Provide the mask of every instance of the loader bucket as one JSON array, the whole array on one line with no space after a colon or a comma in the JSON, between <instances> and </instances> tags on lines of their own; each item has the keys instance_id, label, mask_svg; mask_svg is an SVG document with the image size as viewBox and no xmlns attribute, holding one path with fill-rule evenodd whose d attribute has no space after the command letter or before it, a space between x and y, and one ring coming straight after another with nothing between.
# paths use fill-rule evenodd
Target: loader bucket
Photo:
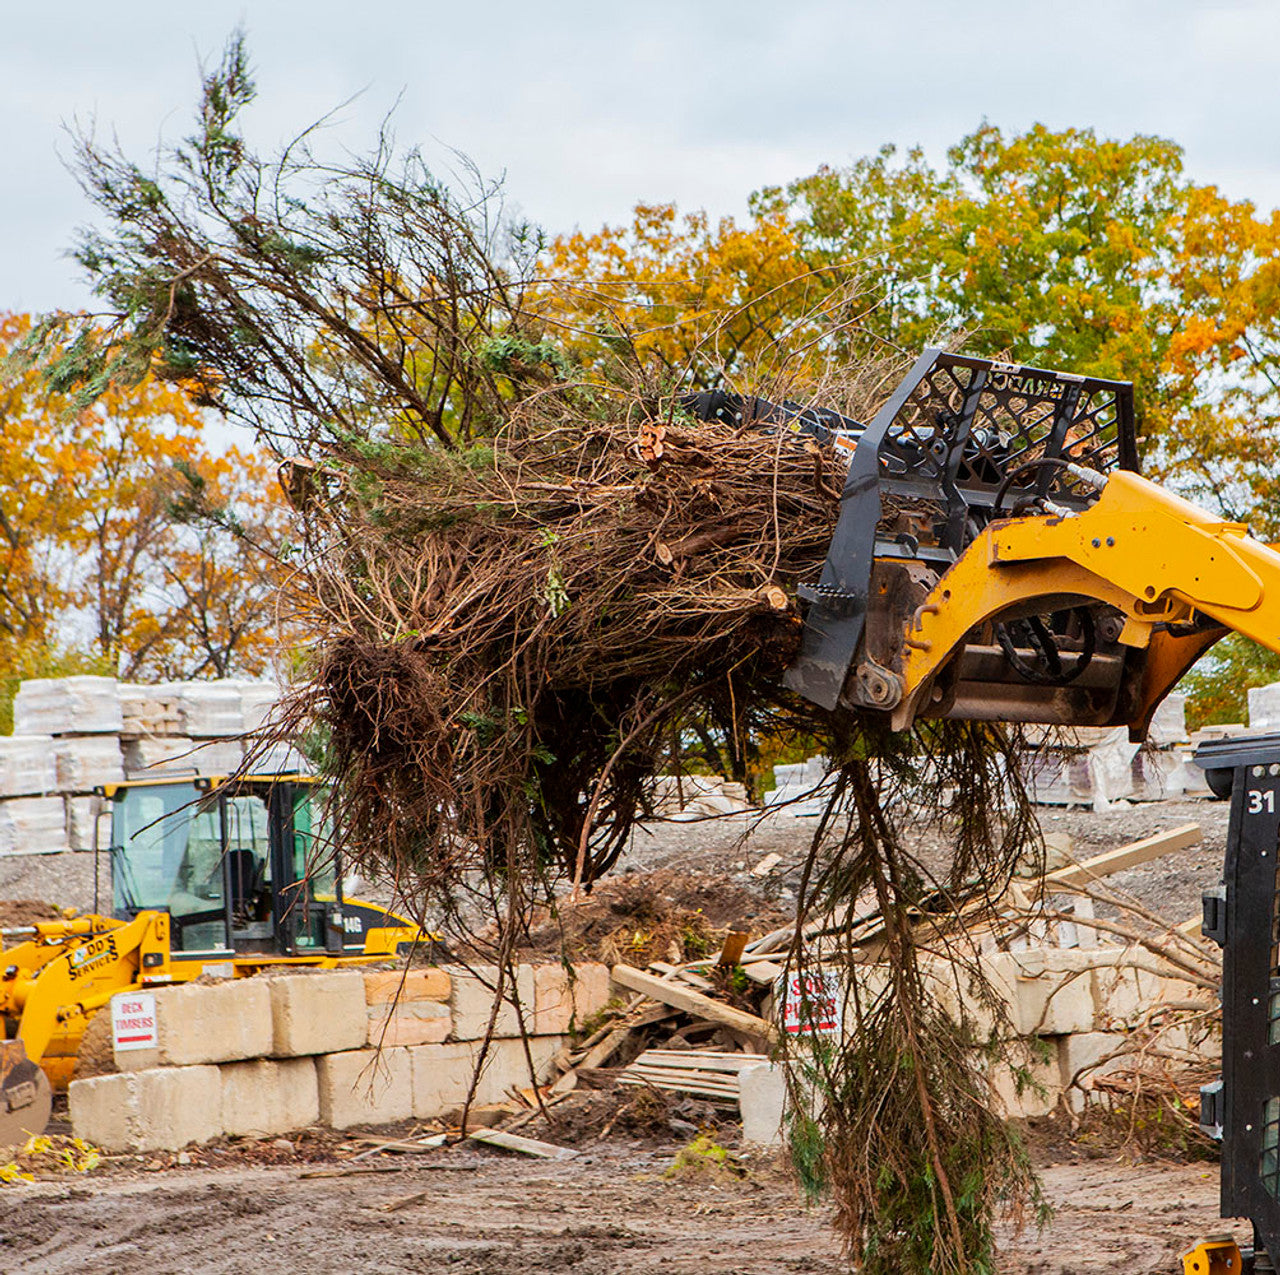
<instances>
[{"instance_id":1,"label":"loader bucket","mask_svg":"<svg viewBox=\"0 0 1280 1275\"><path fill-rule=\"evenodd\" d=\"M19 1038L0 1042L0 1147L16 1147L25 1143L28 1137L42 1133L48 1123L52 1109L52 1091L48 1080L42 1070L27 1057L24 1043Z\"/></svg>"}]
</instances>

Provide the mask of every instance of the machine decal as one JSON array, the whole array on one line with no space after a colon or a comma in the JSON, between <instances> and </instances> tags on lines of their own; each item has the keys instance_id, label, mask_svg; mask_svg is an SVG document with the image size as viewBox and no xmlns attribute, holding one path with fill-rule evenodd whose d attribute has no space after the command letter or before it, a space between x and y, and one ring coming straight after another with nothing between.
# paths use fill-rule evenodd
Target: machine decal
<instances>
[{"instance_id":1,"label":"machine decal","mask_svg":"<svg viewBox=\"0 0 1280 1275\"><path fill-rule=\"evenodd\" d=\"M114 936L109 935L92 941L74 949L69 958L69 975L73 980L84 976L91 968L106 960L113 960L119 957Z\"/></svg>"}]
</instances>

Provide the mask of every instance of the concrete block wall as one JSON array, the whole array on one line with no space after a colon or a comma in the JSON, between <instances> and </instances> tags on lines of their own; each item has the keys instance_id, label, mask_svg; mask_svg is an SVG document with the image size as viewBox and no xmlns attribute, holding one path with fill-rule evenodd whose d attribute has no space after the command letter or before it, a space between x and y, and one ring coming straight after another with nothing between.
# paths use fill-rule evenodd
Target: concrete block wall
<instances>
[{"instance_id":1,"label":"concrete block wall","mask_svg":"<svg viewBox=\"0 0 1280 1275\"><path fill-rule=\"evenodd\" d=\"M998 1106L1008 1115L1039 1116L1063 1103L1077 1111L1094 1098L1090 1078L1124 1063L1109 1057L1123 1046L1132 1031L1164 1005L1206 999L1205 992L1143 952L1114 944L1084 949L1036 948L982 956L982 970L1003 1001L1010 1030L1029 1041L1028 1061L1020 1068L1031 1081L1018 1090L1017 1078L1009 1067L996 1067L991 1078ZM963 1005L977 1036L989 1035L996 1027L995 1018L971 997ZM1221 1046L1215 1038L1192 1039L1184 1035L1176 1042L1178 1047L1213 1057ZM954 1011L957 999L941 1001Z\"/></svg>"},{"instance_id":2,"label":"concrete block wall","mask_svg":"<svg viewBox=\"0 0 1280 1275\"><path fill-rule=\"evenodd\" d=\"M70 1108L75 1132L111 1152L169 1149L222 1136L275 1136L319 1122L334 1128L449 1116L464 1105L481 1057L483 1031L492 1003L493 970L456 968L302 971L155 989L158 1047L115 1052L117 1074L71 1081ZM533 1081L544 1082L571 1026L601 1012L612 994L607 966L583 964L570 971L558 966L519 966L516 981L528 1038L523 1041L514 1005L503 1003L496 1036L485 1051L473 1102L498 1103ZM186 1104L199 1103L198 1117Z\"/></svg>"}]
</instances>

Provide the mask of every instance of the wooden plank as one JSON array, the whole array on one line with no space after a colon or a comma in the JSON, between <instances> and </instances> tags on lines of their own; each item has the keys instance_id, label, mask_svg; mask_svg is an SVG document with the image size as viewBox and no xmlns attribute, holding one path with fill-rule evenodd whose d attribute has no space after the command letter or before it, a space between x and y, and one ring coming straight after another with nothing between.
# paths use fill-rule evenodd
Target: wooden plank
<instances>
[{"instance_id":1,"label":"wooden plank","mask_svg":"<svg viewBox=\"0 0 1280 1275\"><path fill-rule=\"evenodd\" d=\"M1190 823L1107 852L1078 864L1069 865L1046 874L1044 880L1047 889L1056 886L1079 886L1091 881L1141 864L1198 843L1201 839L1201 825Z\"/></svg>"},{"instance_id":2,"label":"wooden plank","mask_svg":"<svg viewBox=\"0 0 1280 1275\"><path fill-rule=\"evenodd\" d=\"M705 978L688 969L660 961L652 961L649 965L649 969L657 972L662 978L664 982L683 981L698 990L706 991L713 989L715 985Z\"/></svg>"},{"instance_id":3,"label":"wooden plank","mask_svg":"<svg viewBox=\"0 0 1280 1275\"><path fill-rule=\"evenodd\" d=\"M736 1074L747 1066L770 1061L765 1054L744 1053L738 1054L716 1053L709 1051L688 1051L651 1049L641 1053L632 1065L668 1066L680 1069L696 1069L731 1073Z\"/></svg>"},{"instance_id":4,"label":"wooden plank","mask_svg":"<svg viewBox=\"0 0 1280 1275\"><path fill-rule=\"evenodd\" d=\"M619 1078L619 1083L631 1087L649 1087L674 1092L684 1093L729 1103L737 1102L739 1096L736 1085L732 1091L693 1082L687 1082L661 1077L650 1078L629 1076L625 1073Z\"/></svg>"},{"instance_id":5,"label":"wooden plank","mask_svg":"<svg viewBox=\"0 0 1280 1275\"><path fill-rule=\"evenodd\" d=\"M769 985L775 984L784 976L785 970L784 966L770 961L760 960L750 960L741 967L745 975L754 982Z\"/></svg>"},{"instance_id":6,"label":"wooden plank","mask_svg":"<svg viewBox=\"0 0 1280 1275\"><path fill-rule=\"evenodd\" d=\"M575 1149L543 1142L503 1130L485 1128L473 1131L468 1134L468 1139L538 1158L557 1160L566 1160L577 1158L581 1152Z\"/></svg>"},{"instance_id":7,"label":"wooden plank","mask_svg":"<svg viewBox=\"0 0 1280 1275\"><path fill-rule=\"evenodd\" d=\"M620 1076L620 1080L641 1079L659 1085L696 1085L719 1092L738 1093L738 1077L717 1073L692 1071L682 1071L666 1068L645 1068L627 1067Z\"/></svg>"},{"instance_id":8,"label":"wooden plank","mask_svg":"<svg viewBox=\"0 0 1280 1275\"><path fill-rule=\"evenodd\" d=\"M777 1039L777 1030L773 1025L755 1015L733 1008L689 988L665 982L656 976L623 964L617 964L612 971L612 979L621 985L681 1010L724 1025L754 1037L759 1037L771 1042Z\"/></svg>"},{"instance_id":9,"label":"wooden plank","mask_svg":"<svg viewBox=\"0 0 1280 1275\"><path fill-rule=\"evenodd\" d=\"M740 963L746 945L750 936L748 931L730 931L726 936L716 963L721 967L730 967Z\"/></svg>"}]
</instances>

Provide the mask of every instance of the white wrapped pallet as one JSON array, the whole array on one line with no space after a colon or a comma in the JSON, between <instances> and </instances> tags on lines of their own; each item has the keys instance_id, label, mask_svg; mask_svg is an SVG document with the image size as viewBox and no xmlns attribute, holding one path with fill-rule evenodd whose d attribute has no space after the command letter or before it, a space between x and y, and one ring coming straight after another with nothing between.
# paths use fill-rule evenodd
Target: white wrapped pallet
<instances>
[{"instance_id":1,"label":"white wrapped pallet","mask_svg":"<svg viewBox=\"0 0 1280 1275\"><path fill-rule=\"evenodd\" d=\"M88 793L98 786L122 781L124 777L122 752L119 738L112 735L94 735L90 736L67 736L56 740L53 747L58 789L66 793Z\"/></svg>"},{"instance_id":2,"label":"white wrapped pallet","mask_svg":"<svg viewBox=\"0 0 1280 1275\"><path fill-rule=\"evenodd\" d=\"M59 679L33 679L22 682L14 702L15 734L119 734L122 724L117 680L111 677L78 675Z\"/></svg>"},{"instance_id":3,"label":"white wrapped pallet","mask_svg":"<svg viewBox=\"0 0 1280 1275\"><path fill-rule=\"evenodd\" d=\"M86 851L94 849L94 836L95 814L100 808L101 799L91 796L65 796L67 840L72 851ZM104 827L101 849L106 849L109 838Z\"/></svg>"},{"instance_id":4,"label":"white wrapped pallet","mask_svg":"<svg viewBox=\"0 0 1280 1275\"><path fill-rule=\"evenodd\" d=\"M55 791L57 787L53 737L48 734L17 734L0 738L0 797L10 797L38 795Z\"/></svg>"},{"instance_id":5,"label":"white wrapped pallet","mask_svg":"<svg viewBox=\"0 0 1280 1275\"><path fill-rule=\"evenodd\" d=\"M1249 730L1259 732L1269 732L1280 731L1280 682L1259 687L1251 688L1247 691Z\"/></svg>"},{"instance_id":6,"label":"white wrapped pallet","mask_svg":"<svg viewBox=\"0 0 1280 1275\"><path fill-rule=\"evenodd\" d=\"M311 766L297 748L290 744L277 742L263 752L253 752L251 770L253 774L271 775L291 773L311 774Z\"/></svg>"},{"instance_id":7,"label":"white wrapped pallet","mask_svg":"<svg viewBox=\"0 0 1280 1275\"><path fill-rule=\"evenodd\" d=\"M47 797L17 797L0 801L0 854L36 854L65 852L69 850L64 802L60 796Z\"/></svg>"},{"instance_id":8,"label":"white wrapped pallet","mask_svg":"<svg viewBox=\"0 0 1280 1275\"><path fill-rule=\"evenodd\" d=\"M169 736L165 737L131 739L124 741L123 749L125 770L130 779L184 775L227 775L238 769L244 754L239 740L195 740L188 737Z\"/></svg>"},{"instance_id":9,"label":"white wrapped pallet","mask_svg":"<svg viewBox=\"0 0 1280 1275\"><path fill-rule=\"evenodd\" d=\"M160 699L171 698L176 702L178 726L181 735L194 738L222 738L241 735L244 730L244 715L240 684L236 682L189 682L164 683L158 690Z\"/></svg>"},{"instance_id":10,"label":"white wrapped pallet","mask_svg":"<svg viewBox=\"0 0 1280 1275\"><path fill-rule=\"evenodd\" d=\"M267 724L275 707L279 700L281 692L280 687L273 683L247 681L240 684L243 721L243 729L248 732L257 731Z\"/></svg>"},{"instance_id":11,"label":"white wrapped pallet","mask_svg":"<svg viewBox=\"0 0 1280 1275\"><path fill-rule=\"evenodd\" d=\"M1186 743L1189 737L1186 722L1186 711L1187 695L1175 692L1166 696L1157 707L1152 720L1149 732L1149 742L1158 747L1166 747Z\"/></svg>"},{"instance_id":12,"label":"white wrapped pallet","mask_svg":"<svg viewBox=\"0 0 1280 1275\"><path fill-rule=\"evenodd\" d=\"M119 690L122 718L121 733L128 736L174 735L181 734L176 696L162 693L162 687L129 683L120 683Z\"/></svg>"}]
</instances>

